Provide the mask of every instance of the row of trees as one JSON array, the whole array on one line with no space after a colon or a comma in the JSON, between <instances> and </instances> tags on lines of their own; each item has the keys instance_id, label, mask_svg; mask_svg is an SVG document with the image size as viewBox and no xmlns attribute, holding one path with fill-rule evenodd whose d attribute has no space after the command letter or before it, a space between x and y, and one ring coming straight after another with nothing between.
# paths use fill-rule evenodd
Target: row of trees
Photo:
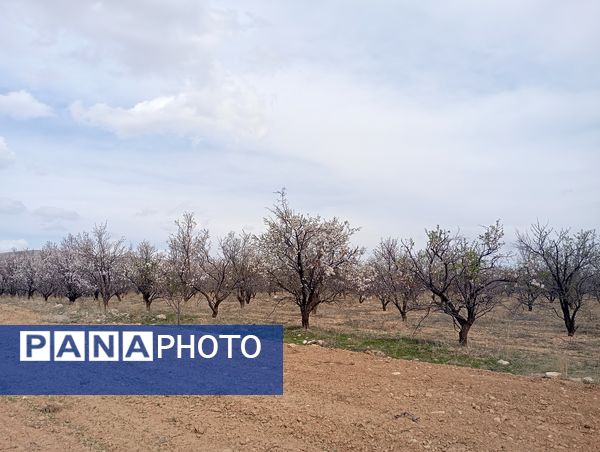
<instances>
[{"instance_id":1,"label":"row of trees","mask_svg":"<svg viewBox=\"0 0 600 452\"><path fill-rule=\"evenodd\" d=\"M412 240L383 239L367 259L363 249L352 244L351 239L357 230L338 218L325 219L296 212L288 204L285 193L281 192L278 201L265 219L266 230L260 235L231 233L213 243L207 230L199 228L192 214L186 213L176 223L176 231L169 237L165 251L143 241L134 249L126 246L124 239L112 239L105 224L94 227L93 232L67 236L60 244L47 243L42 250L6 253L0 261L0 293L32 297L36 292L47 300L50 296L65 296L71 303L83 296L95 296L106 309L111 299L133 290L140 294L147 308L157 299L163 299L175 312L179 323L183 306L194 297L206 301L215 318L222 302L235 296L242 307L250 302L258 292L283 292L299 306L303 328L309 328L310 314L320 305L351 294L363 301L370 297L377 298L384 309L393 304L404 321L413 310L438 311L449 316L459 333L459 343L467 345L469 331L477 320L509 297L515 297L530 310L544 300L563 321L570 337L577 331L576 316L585 301L594 296L600 300L600 249L594 230L572 234L567 230L556 231L539 224L519 235L515 256L506 252L500 222L486 228L473 240L439 227L427 232L425 247L418 249Z\"/></svg>"},{"instance_id":2,"label":"row of trees","mask_svg":"<svg viewBox=\"0 0 600 452\"><path fill-rule=\"evenodd\" d=\"M427 232L426 247L417 250L412 240L383 239L362 269L357 291L360 300L372 295L380 300L384 310L391 303L398 309L404 321L410 310L435 310L450 316L459 333L459 343L467 345L469 331L477 319L492 311L496 306L512 296L531 311L536 303L545 302L564 323L569 336L573 336L577 329L576 316L586 300L593 298L600 302L600 249L594 229L573 234L566 230L554 231L546 225L534 224L528 232L517 234L516 256L504 251L503 228L499 222L484 229L481 235L472 240L438 227Z\"/></svg>"},{"instance_id":3,"label":"row of trees","mask_svg":"<svg viewBox=\"0 0 600 452\"><path fill-rule=\"evenodd\" d=\"M148 242L143 240L135 249L126 247L124 239L113 240L107 230L106 224L96 226L91 233L84 232L76 236L68 235L60 244L48 243L39 251L29 251L7 253L0 263L0 294L21 295L31 298L36 292L46 300L52 296L66 297L71 303L84 296L94 296L106 308L113 297L119 298L127 292L134 291L140 294L148 311L155 300L163 299L176 310L179 322L182 304L197 294L207 301L214 318L218 315L219 304L235 292L241 306L248 304L258 291L267 288L257 267L259 262L255 238L248 234L237 235L233 233L218 241L215 252L212 252L208 231L198 229L192 214L186 213L181 219L176 221L177 232L169 238L167 251L160 251Z\"/></svg>"}]
</instances>

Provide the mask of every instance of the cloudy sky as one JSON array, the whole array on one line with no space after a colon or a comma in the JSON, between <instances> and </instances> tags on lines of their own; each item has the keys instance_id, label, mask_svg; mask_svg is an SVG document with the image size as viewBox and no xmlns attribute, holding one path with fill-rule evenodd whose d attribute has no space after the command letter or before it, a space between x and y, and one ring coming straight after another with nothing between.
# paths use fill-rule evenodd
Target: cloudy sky
<instances>
[{"instance_id":1,"label":"cloudy sky","mask_svg":"<svg viewBox=\"0 0 600 452\"><path fill-rule=\"evenodd\" d=\"M539 0L463 1L340 0L274 1L125 0L113 1L56 0L2 0L0 12L0 248L35 247L106 220L112 232L136 242L146 237L160 246L173 228L173 220L189 209L216 236L232 230L258 231L276 190L286 186L291 204L302 211L346 218L362 228L357 240L370 247L382 236L422 236L424 228L438 224L470 233L500 217L510 237L536 220L579 229L600 227L600 2Z\"/></svg>"}]
</instances>

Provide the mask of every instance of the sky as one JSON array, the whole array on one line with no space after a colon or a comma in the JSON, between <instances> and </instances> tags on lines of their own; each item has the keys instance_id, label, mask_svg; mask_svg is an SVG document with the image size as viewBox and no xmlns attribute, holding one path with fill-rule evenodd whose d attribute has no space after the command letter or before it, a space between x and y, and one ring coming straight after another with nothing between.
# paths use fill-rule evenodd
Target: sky
<instances>
[{"instance_id":1,"label":"sky","mask_svg":"<svg viewBox=\"0 0 600 452\"><path fill-rule=\"evenodd\" d=\"M3 0L0 8L0 250L35 248L106 221L112 234L134 243L147 239L161 248L184 210L194 212L200 225L217 238L231 230L259 233L278 190L285 186L291 206L300 212L345 218L361 229L354 240L370 248L383 236L423 239L425 229L439 225L472 236L499 218L504 225L507 241L538 220L558 228L588 229L600 227L600 1L393 0L219 1L186 0L52 1Z\"/></svg>"}]
</instances>

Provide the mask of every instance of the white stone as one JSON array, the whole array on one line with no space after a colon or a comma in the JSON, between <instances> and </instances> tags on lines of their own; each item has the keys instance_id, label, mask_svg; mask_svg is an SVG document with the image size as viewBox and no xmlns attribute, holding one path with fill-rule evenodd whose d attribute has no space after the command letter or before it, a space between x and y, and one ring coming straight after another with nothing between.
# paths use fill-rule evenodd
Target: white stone
<instances>
[{"instance_id":1,"label":"white stone","mask_svg":"<svg viewBox=\"0 0 600 452\"><path fill-rule=\"evenodd\" d=\"M591 377L585 377L582 379L583 383L590 384L592 384L594 381L595 380Z\"/></svg>"},{"instance_id":2,"label":"white stone","mask_svg":"<svg viewBox=\"0 0 600 452\"><path fill-rule=\"evenodd\" d=\"M560 372L546 372L544 376L546 377L544 378L549 378L554 379L558 378L562 375L561 374Z\"/></svg>"},{"instance_id":3,"label":"white stone","mask_svg":"<svg viewBox=\"0 0 600 452\"><path fill-rule=\"evenodd\" d=\"M511 362L504 360L501 359L497 361L498 364L503 366L507 366L511 364L509 363Z\"/></svg>"}]
</instances>

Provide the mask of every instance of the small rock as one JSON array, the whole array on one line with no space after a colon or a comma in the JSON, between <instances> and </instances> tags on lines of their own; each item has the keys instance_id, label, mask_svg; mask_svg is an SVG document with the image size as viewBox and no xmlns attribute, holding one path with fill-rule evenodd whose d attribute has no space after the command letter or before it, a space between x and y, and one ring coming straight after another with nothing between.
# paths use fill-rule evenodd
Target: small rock
<instances>
[{"instance_id":1,"label":"small rock","mask_svg":"<svg viewBox=\"0 0 600 452\"><path fill-rule=\"evenodd\" d=\"M414 422L418 422L420 418L414 414L408 411L405 411L401 413L394 416L395 419L405 418L404 417L408 418Z\"/></svg>"},{"instance_id":2,"label":"small rock","mask_svg":"<svg viewBox=\"0 0 600 452\"><path fill-rule=\"evenodd\" d=\"M164 314L158 314L157 316L156 314L156 319L159 320L166 320L167 318L168 317Z\"/></svg>"},{"instance_id":3,"label":"small rock","mask_svg":"<svg viewBox=\"0 0 600 452\"><path fill-rule=\"evenodd\" d=\"M308 341L307 340L303 340L302 343L304 345L308 344Z\"/></svg>"},{"instance_id":4,"label":"small rock","mask_svg":"<svg viewBox=\"0 0 600 452\"><path fill-rule=\"evenodd\" d=\"M561 373L559 372L545 372L544 376L545 378L556 379L560 377L561 375Z\"/></svg>"},{"instance_id":5,"label":"small rock","mask_svg":"<svg viewBox=\"0 0 600 452\"><path fill-rule=\"evenodd\" d=\"M499 417L495 417L494 420L494 422L499 423L501 422L501 418Z\"/></svg>"},{"instance_id":6,"label":"small rock","mask_svg":"<svg viewBox=\"0 0 600 452\"><path fill-rule=\"evenodd\" d=\"M594 379L591 377L585 377L582 379L583 383L587 384L591 384L594 383Z\"/></svg>"},{"instance_id":7,"label":"small rock","mask_svg":"<svg viewBox=\"0 0 600 452\"><path fill-rule=\"evenodd\" d=\"M317 340L316 343L320 346L324 346L325 344L326 343L322 340Z\"/></svg>"},{"instance_id":8,"label":"small rock","mask_svg":"<svg viewBox=\"0 0 600 452\"><path fill-rule=\"evenodd\" d=\"M511 364L509 363L511 362L504 360L501 359L497 361L498 364L503 366L507 366Z\"/></svg>"},{"instance_id":9,"label":"small rock","mask_svg":"<svg viewBox=\"0 0 600 452\"><path fill-rule=\"evenodd\" d=\"M53 307L53 309L58 309L63 308L64 305L60 303L56 304Z\"/></svg>"},{"instance_id":10,"label":"small rock","mask_svg":"<svg viewBox=\"0 0 600 452\"><path fill-rule=\"evenodd\" d=\"M395 371L397 372L392 372L392 375L401 375L401 372L399 372Z\"/></svg>"},{"instance_id":11,"label":"small rock","mask_svg":"<svg viewBox=\"0 0 600 452\"><path fill-rule=\"evenodd\" d=\"M581 383L582 383L582 378L576 378L578 377L572 378L574 377L570 378L569 379L569 380L574 382Z\"/></svg>"}]
</instances>

